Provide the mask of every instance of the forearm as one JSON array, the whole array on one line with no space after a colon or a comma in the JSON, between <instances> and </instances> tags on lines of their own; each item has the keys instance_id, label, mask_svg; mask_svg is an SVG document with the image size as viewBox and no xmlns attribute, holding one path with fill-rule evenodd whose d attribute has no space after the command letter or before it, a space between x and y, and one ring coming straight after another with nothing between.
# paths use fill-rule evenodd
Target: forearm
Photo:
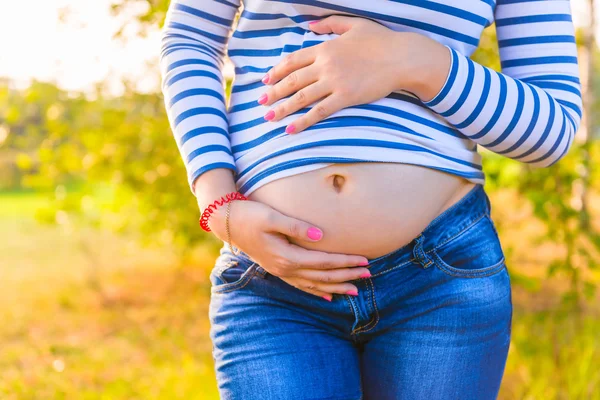
<instances>
[{"instance_id":1,"label":"forearm","mask_svg":"<svg viewBox=\"0 0 600 400\"><path fill-rule=\"evenodd\" d=\"M446 120L469 139L501 155L537 166L548 167L564 156L569 149L580 123L582 106L577 64L577 51L567 2L548 1L548 11L539 7L539 2L508 3L498 7L496 19L502 65L502 72L498 72L477 63L465 56L426 37L401 38L396 46L404 46L403 52L396 51L398 65L402 66L398 86L417 95L426 106ZM544 21L542 26L538 21L537 31L526 31L523 26L529 20Z\"/></svg>"},{"instance_id":2,"label":"forearm","mask_svg":"<svg viewBox=\"0 0 600 400\"><path fill-rule=\"evenodd\" d=\"M451 60L451 55L447 47L436 41L419 34L399 32L395 34L396 38L393 42L396 48L393 52L398 57L397 64L401 66L401 72L398 76L398 80L395 84L395 91L404 90L414 94L424 102L431 100L438 94L444 85L450 72Z\"/></svg>"},{"instance_id":3,"label":"forearm","mask_svg":"<svg viewBox=\"0 0 600 400\"><path fill-rule=\"evenodd\" d=\"M202 211L216 200L227 194L237 190L234 180L232 170L224 168L210 170L202 174L193 182L192 187L200 209ZM221 239L226 239L226 233L224 227L225 207L218 207L216 211L211 215L209 222L209 226L215 235Z\"/></svg>"},{"instance_id":4,"label":"forearm","mask_svg":"<svg viewBox=\"0 0 600 400\"><path fill-rule=\"evenodd\" d=\"M580 121L580 102L575 94L572 101L555 98L543 89L524 80L519 80L480 65L452 49L452 62L445 61L444 56L448 54L447 48L431 46L429 55L433 60L425 73L420 74L413 86L408 86L410 90L423 100L424 104L444 118L463 134L475 142L495 152L517 160L539 166L549 166L562 157L570 146Z\"/></svg>"}]
</instances>

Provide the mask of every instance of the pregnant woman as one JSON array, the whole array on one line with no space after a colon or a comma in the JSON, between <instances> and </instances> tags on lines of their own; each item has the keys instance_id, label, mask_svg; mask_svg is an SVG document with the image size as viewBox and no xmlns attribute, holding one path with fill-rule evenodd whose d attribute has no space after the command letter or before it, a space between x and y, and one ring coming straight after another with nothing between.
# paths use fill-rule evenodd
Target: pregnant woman
<instances>
[{"instance_id":1,"label":"pregnant woman","mask_svg":"<svg viewBox=\"0 0 600 400\"><path fill-rule=\"evenodd\" d=\"M189 182L203 213L202 225L226 243L211 273L210 323L216 374L221 398L246 400L329 399L485 400L497 398L510 342L512 311L510 279L490 211L477 145L532 166L548 167L566 155L581 120L581 100L575 40L568 0L246 0L239 18L240 0L173 0L162 36L161 68L165 101L174 134L188 171ZM502 64L501 74L470 60L484 28L495 21ZM235 82L226 108L221 67L227 54L235 67Z\"/></svg>"}]
</instances>

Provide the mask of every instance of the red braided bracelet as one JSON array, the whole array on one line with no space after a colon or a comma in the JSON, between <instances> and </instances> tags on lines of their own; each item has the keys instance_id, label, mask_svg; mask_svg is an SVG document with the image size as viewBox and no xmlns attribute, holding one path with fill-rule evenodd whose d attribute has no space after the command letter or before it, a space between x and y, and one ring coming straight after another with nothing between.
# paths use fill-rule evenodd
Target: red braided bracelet
<instances>
[{"instance_id":1,"label":"red braided bracelet","mask_svg":"<svg viewBox=\"0 0 600 400\"><path fill-rule=\"evenodd\" d=\"M238 192L231 192L220 198L216 200L205 208L200 218L199 223L203 230L207 232L211 232L208 222L210 216L218 207L230 202L234 200L248 200L245 196Z\"/></svg>"}]
</instances>

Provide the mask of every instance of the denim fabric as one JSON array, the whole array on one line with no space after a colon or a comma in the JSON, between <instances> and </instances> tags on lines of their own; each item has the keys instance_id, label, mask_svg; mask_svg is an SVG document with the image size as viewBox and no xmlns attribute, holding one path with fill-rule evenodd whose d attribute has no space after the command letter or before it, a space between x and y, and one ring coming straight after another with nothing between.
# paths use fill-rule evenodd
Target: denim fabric
<instances>
[{"instance_id":1,"label":"denim fabric","mask_svg":"<svg viewBox=\"0 0 600 400\"><path fill-rule=\"evenodd\" d=\"M417 237L408 244L384 256L370 260L371 278L353 281L359 289L359 296L337 295L329 302L294 288L255 263L245 254L234 256L225 245L211 273L212 293L209 313L215 365L221 399L249 400L326 399L487 400L496 398L504 370L511 335L512 303L510 279L496 229L490 217L490 203L481 185L477 185L459 201L441 214Z\"/></svg>"}]
</instances>

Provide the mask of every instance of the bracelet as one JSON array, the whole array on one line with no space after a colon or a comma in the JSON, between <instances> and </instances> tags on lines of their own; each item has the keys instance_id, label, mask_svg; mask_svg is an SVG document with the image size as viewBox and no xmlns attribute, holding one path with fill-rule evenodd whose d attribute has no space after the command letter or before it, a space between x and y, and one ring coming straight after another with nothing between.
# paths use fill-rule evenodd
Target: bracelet
<instances>
[{"instance_id":1,"label":"bracelet","mask_svg":"<svg viewBox=\"0 0 600 400\"><path fill-rule=\"evenodd\" d=\"M238 192L231 192L220 198L216 200L205 208L199 220L199 223L203 230L207 232L211 232L208 222L210 217L218 207L230 202L234 200L248 200L245 196Z\"/></svg>"},{"instance_id":2,"label":"bracelet","mask_svg":"<svg viewBox=\"0 0 600 400\"><path fill-rule=\"evenodd\" d=\"M229 222L230 218L230 213L231 205L233 202L232 200L230 203L229 201L226 211L226 217L225 221L226 229L227 241L229 245L230 251L231 249L232 254L237 255L239 254L239 248L238 251L234 250L231 239L230 226Z\"/></svg>"}]
</instances>

